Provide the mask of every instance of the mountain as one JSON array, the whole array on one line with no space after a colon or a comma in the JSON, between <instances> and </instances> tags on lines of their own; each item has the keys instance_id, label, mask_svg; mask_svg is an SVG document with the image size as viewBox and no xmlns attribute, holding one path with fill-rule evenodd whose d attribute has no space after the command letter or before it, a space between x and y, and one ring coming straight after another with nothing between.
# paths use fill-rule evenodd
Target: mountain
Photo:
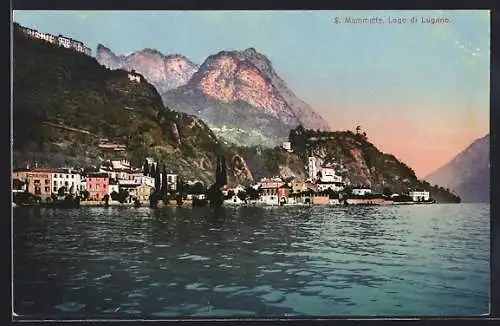
<instances>
[{"instance_id":1,"label":"mountain","mask_svg":"<svg viewBox=\"0 0 500 326\"><path fill-rule=\"evenodd\" d=\"M259 53L253 47L242 51L222 51L214 55L209 56L195 72L190 68L191 76L188 81L182 79L183 83L177 83L178 87L158 88L166 106L179 111L196 115L203 119L216 134L228 142L244 145L262 145L273 146L286 139L289 130L300 124L311 129L329 130L329 126L321 116L312 110L310 106L298 98L278 75L267 57ZM155 77L154 62L161 67L162 61L147 60L136 55L137 60L125 60L123 56L121 60L109 50L100 45L97 51L97 58L100 63L110 67L126 67L114 65L115 62L129 62L126 69L139 71L154 84ZM140 69L146 62L151 71Z\"/></svg>"},{"instance_id":2,"label":"mountain","mask_svg":"<svg viewBox=\"0 0 500 326\"><path fill-rule=\"evenodd\" d=\"M26 161L36 161L38 165L55 167L65 165L88 166L99 164L103 159L126 158L139 167L145 157L150 156L165 164L169 170L177 171L184 179L199 179L208 183L214 181L217 154L224 155L228 161L228 177L230 182L249 182L253 179L244 161L240 156L224 147L205 123L197 117L165 108L157 90L138 73L138 81L129 79L132 75L123 70L110 70L102 66L92 57L39 40L28 38L16 27L14 31L14 78L13 133L14 167L24 166ZM125 146L126 150L116 151L103 148L102 143L113 143Z\"/></svg>"},{"instance_id":3,"label":"mountain","mask_svg":"<svg viewBox=\"0 0 500 326\"><path fill-rule=\"evenodd\" d=\"M110 69L121 69L129 71L134 70L144 76L149 82L155 86L159 93L163 93L186 84L193 75L198 70L198 66L185 57L177 54L166 56L156 50L147 48L133 53L126 56L120 55L118 56L102 44L98 44L96 54L96 58L99 63Z\"/></svg>"},{"instance_id":4,"label":"mountain","mask_svg":"<svg viewBox=\"0 0 500 326\"><path fill-rule=\"evenodd\" d=\"M244 158L256 179L266 176L281 176L285 178L298 177L304 179L307 175L308 156L313 155L317 158L317 164L334 167L338 174L342 176L351 185L362 185L369 186L376 192L382 193L386 187L393 192L401 194L413 189L427 189L433 198L440 202L459 202L460 198L441 187L431 186L428 182L418 179L412 169L392 155L379 151L365 136L348 131L326 132L319 132L312 130L308 130L300 126L290 131L289 137L293 150L292 154L278 147L273 149L256 147L234 148Z\"/></svg>"},{"instance_id":5,"label":"mountain","mask_svg":"<svg viewBox=\"0 0 500 326\"><path fill-rule=\"evenodd\" d=\"M442 186L453 190L462 198L464 202L490 202L490 136L488 135L476 140L463 151L456 156L449 162L430 175L425 178L428 182Z\"/></svg>"}]
</instances>

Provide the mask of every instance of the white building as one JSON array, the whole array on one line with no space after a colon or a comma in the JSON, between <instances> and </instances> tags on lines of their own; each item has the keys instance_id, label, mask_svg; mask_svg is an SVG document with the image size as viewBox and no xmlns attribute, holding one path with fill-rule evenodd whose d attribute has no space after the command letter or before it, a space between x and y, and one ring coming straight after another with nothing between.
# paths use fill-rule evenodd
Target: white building
<instances>
[{"instance_id":1,"label":"white building","mask_svg":"<svg viewBox=\"0 0 500 326\"><path fill-rule=\"evenodd\" d=\"M292 142L283 142L282 145L283 149L287 150L288 152L292 152L291 143Z\"/></svg>"},{"instance_id":2,"label":"white building","mask_svg":"<svg viewBox=\"0 0 500 326\"><path fill-rule=\"evenodd\" d=\"M316 163L317 162L315 157L313 156L308 158L308 176L311 181L315 181L317 177L317 173L318 171Z\"/></svg>"},{"instance_id":3,"label":"white building","mask_svg":"<svg viewBox=\"0 0 500 326\"><path fill-rule=\"evenodd\" d=\"M422 201L428 201L430 197L430 193L428 191L422 190L417 190L413 191L410 191L409 193L409 197L411 197L415 202Z\"/></svg>"},{"instance_id":4,"label":"white building","mask_svg":"<svg viewBox=\"0 0 500 326\"><path fill-rule=\"evenodd\" d=\"M320 177L321 182L325 183L342 182L342 177L337 175L336 174L335 170L333 168L321 167L320 171L321 173L321 179Z\"/></svg>"},{"instance_id":5,"label":"white building","mask_svg":"<svg viewBox=\"0 0 500 326\"><path fill-rule=\"evenodd\" d=\"M155 186L155 180L153 177L147 176L142 175L144 174L140 174L138 175L134 174L133 179L134 183L140 185L145 185L153 187Z\"/></svg>"},{"instance_id":6,"label":"white building","mask_svg":"<svg viewBox=\"0 0 500 326\"><path fill-rule=\"evenodd\" d=\"M57 44L60 46L67 48L71 48L72 43L70 39L61 35L60 34L57 38Z\"/></svg>"},{"instance_id":7,"label":"white building","mask_svg":"<svg viewBox=\"0 0 500 326\"><path fill-rule=\"evenodd\" d=\"M338 192L342 191L345 187L344 183L340 182L320 182L316 184L318 188L319 191L325 191L329 189L331 189L334 191Z\"/></svg>"},{"instance_id":8,"label":"white building","mask_svg":"<svg viewBox=\"0 0 500 326\"><path fill-rule=\"evenodd\" d=\"M372 192L372 190L368 188L355 188L352 190L352 194L355 195L362 196L373 193Z\"/></svg>"},{"instance_id":9,"label":"white building","mask_svg":"<svg viewBox=\"0 0 500 326\"><path fill-rule=\"evenodd\" d=\"M130 81L134 81L140 83L141 81L141 77L133 72L128 74L128 77Z\"/></svg>"},{"instance_id":10,"label":"white building","mask_svg":"<svg viewBox=\"0 0 500 326\"><path fill-rule=\"evenodd\" d=\"M52 189L52 193L57 194L58 190L62 187L66 187L66 193L72 193L77 195L86 188L82 184L82 176L78 173L70 170L62 169L55 169L51 171Z\"/></svg>"},{"instance_id":11,"label":"white building","mask_svg":"<svg viewBox=\"0 0 500 326\"><path fill-rule=\"evenodd\" d=\"M167 189L176 191L175 190L177 189L177 179L178 175L176 174L171 173L167 173Z\"/></svg>"},{"instance_id":12,"label":"white building","mask_svg":"<svg viewBox=\"0 0 500 326\"><path fill-rule=\"evenodd\" d=\"M264 205L277 206L279 206L279 199L278 195L261 195L260 200Z\"/></svg>"},{"instance_id":13,"label":"white building","mask_svg":"<svg viewBox=\"0 0 500 326\"><path fill-rule=\"evenodd\" d=\"M111 160L112 168L115 169L130 169L130 162L126 160L113 160L112 162Z\"/></svg>"},{"instance_id":14,"label":"white building","mask_svg":"<svg viewBox=\"0 0 500 326\"><path fill-rule=\"evenodd\" d=\"M116 182L112 180L109 181L108 190L108 195L110 195L114 192L119 193L119 184Z\"/></svg>"}]
</instances>

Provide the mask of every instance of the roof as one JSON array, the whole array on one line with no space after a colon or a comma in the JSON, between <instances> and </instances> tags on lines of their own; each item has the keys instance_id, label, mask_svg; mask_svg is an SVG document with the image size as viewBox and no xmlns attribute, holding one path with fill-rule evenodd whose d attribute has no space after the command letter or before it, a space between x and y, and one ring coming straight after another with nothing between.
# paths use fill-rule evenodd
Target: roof
<instances>
[{"instance_id":1,"label":"roof","mask_svg":"<svg viewBox=\"0 0 500 326\"><path fill-rule=\"evenodd\" d=\"M87 177L94 178L108 178L108 174L106 173L98 173L92 172L94 173L89 173L88 172Z\"/></svg>"},{"instance_id":2,"label":"roof","mask_svg":"<svg viewBox=\"0 0 500 326\"><path fill-rule=\"evenodd\" d=\"M30 170L26 168L19 168L17 169L13 169L13 172L27 172Z\"/></svg>"}]
</instances>

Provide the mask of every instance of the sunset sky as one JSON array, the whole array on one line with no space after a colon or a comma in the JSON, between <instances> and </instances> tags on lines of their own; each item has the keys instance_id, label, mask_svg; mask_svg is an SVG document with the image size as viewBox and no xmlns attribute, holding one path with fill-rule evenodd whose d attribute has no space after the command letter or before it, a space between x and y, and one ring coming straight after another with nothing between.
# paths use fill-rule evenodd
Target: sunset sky
<instances>
[{"instance_id":1,"label":"sunset sky","mask_svg":"<svg viewBox=\"0 0 500 326\"><path fill-rule=\"evenodd\" d=\"M46 32L65 35L85 42L94 52L98 43L102 43L118 54L125 54L145 48L154 48L166 54L180 53L199 65L208 56L223 50L242 50L252 46L269 58L277 72L297 95L325 118L333 130L353 129L360 124L370 140L384 152L390 152L414 169L419 177L424 177L446 163L475 140L489 133L490 11L254 11L250 12L156 11L82 11L78 12L60 11L16 11L13 18L17 23ZM355 17L418 17L448 17L451 24L392 24L372 25L334 24L334 18Z\"/></svg>"}]
</instances>

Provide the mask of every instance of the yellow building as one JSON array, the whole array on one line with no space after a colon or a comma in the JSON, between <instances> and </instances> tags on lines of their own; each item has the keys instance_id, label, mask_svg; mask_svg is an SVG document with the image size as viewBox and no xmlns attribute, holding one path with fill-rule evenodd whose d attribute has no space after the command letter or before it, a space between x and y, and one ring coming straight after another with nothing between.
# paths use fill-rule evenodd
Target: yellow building
<instances>
[{"instance_id":1,"label":"yellow building","mask_svg":"<svg viewBox=\"0 0 500 326\"><path fill-rule=\"evenodd\" d=\"M154 188L148 185L142 185L137 188L137 196L140 202L148 202L149 200L149 198L154 189Z\"/></svg>"},{"instance_id":2,"label":"yellow building","mask_svg":"<svg viewBox=\"0 0 500 326\"><path fill-rule=\"evenodd\" d=\"M307 183L303 181L296 181L298 182L293 182L292 187L293 194L294 193L302 193L300 192L305 191L309 188L307 188Z\"/></svg>"}]
</instances>

